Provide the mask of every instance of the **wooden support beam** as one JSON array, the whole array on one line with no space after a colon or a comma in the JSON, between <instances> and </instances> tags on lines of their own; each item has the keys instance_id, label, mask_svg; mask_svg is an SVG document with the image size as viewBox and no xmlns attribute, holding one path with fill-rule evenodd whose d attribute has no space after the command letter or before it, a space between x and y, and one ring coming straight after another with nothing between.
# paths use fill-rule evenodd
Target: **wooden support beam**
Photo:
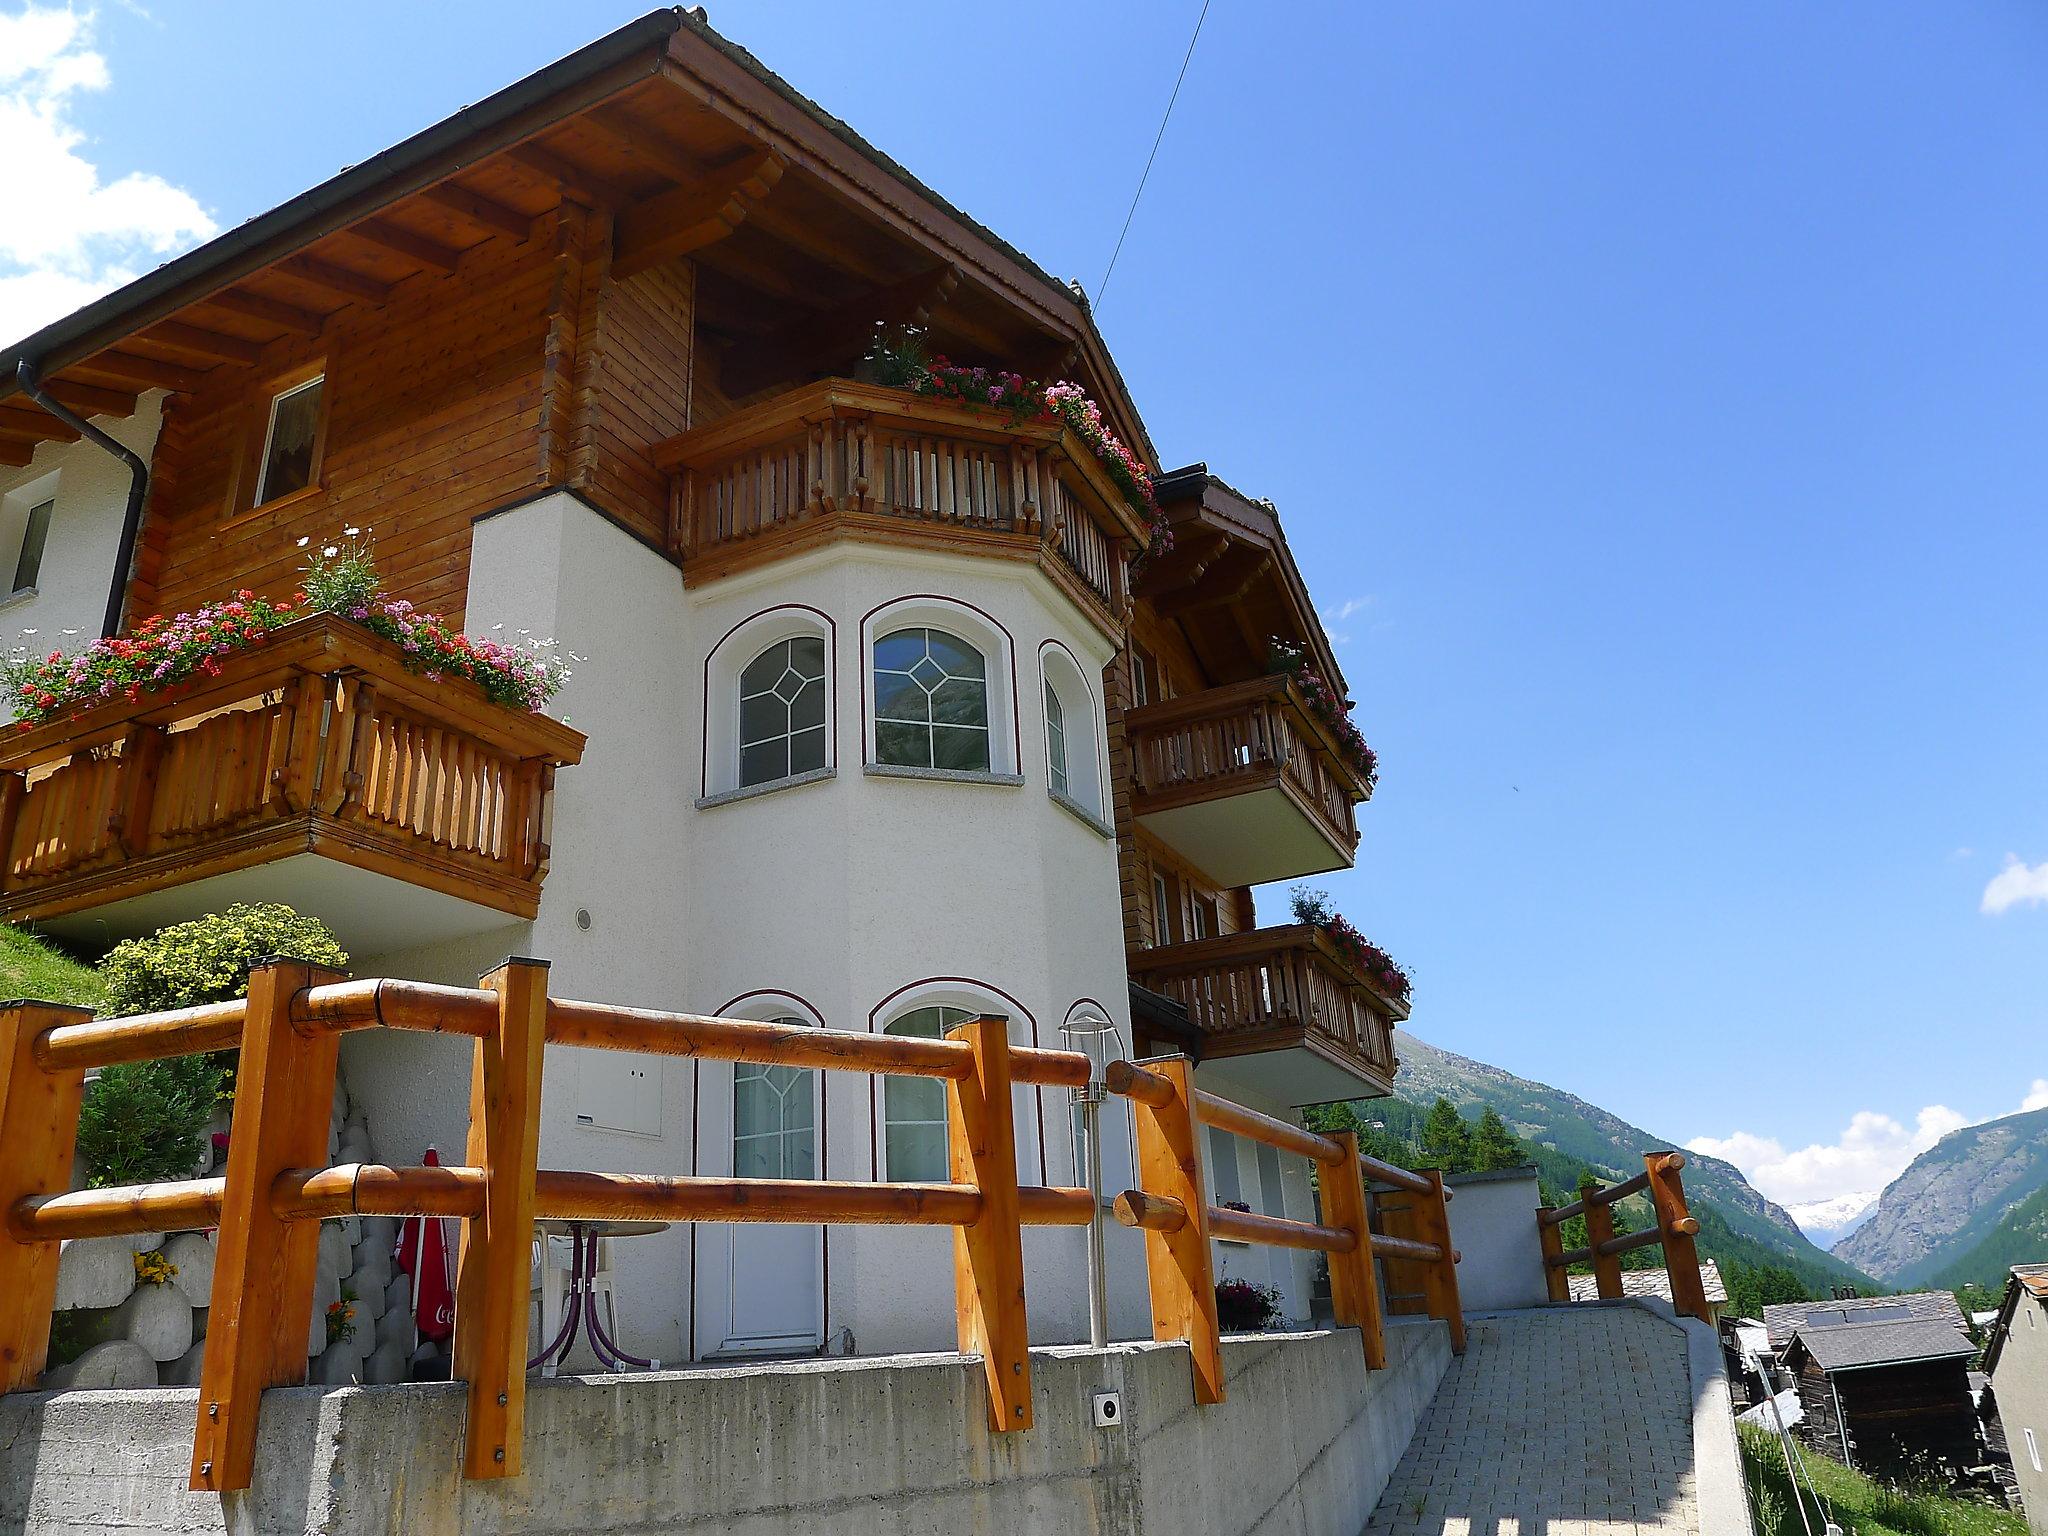
<instances>
[{"instance_id":1,"label":"wooden support beam","mask_svg":"<svg viewBox=\"0 0 2048 1536\"><path fill-rule=\"evenodd\" d=\"M1699 1223L1689 1215L1681 1174L1686 1162L1682 1153L1666 1151L1646 1154L1644 1159L1675 1310L1711 1325L1714 1321L1705 1293L1695 1238Z\"/></svg>"},{"instance_id":2,"label":"wooden support beam","mask_svg":"<svg viewBox=\"0 0 2048 1536\"><path fill-rule=\"evenodd\" d=\"M949 297L959 282L958 269L944 265L871 289L829 309L803 317L759 341L728 352L720 370L721 393L738 400L769 385L857 359L871 343L878 325L924 325L933 310Z\"/></svg>"},{"instance_id":3,"label":"wooden support beam","mask_svg":"<svg viewBox=\"0 0 2048 1536\"><path fill-rule=\"evenodd\" d=\"M137 402L137 393L64 379L45 381L44 386L48 393L64 405L82 414L124 416L132 414ZM0 402L0 425L7 425L17 432L32 431L40 437L56 436L59 429L72 430L26 394L15 394Z\"/></svg>"},{"instance_id":4,"label":"wooden support beam","mask_svg":"<svg viewBox=\"0 0 2048 1536\"><path fill-rule=\"evenodd\" d=\"M1584 1214L1587 1228L1589 1256L1595 1273L1597 1295L1605 1300L1623 1296L1619 1255L1603 1251L1603 1245L1614 1237L1614 1228L1611 1203L1588 1204Z\"/></svg>"},{"instance_id":5,"label":"wooden support beam","mask_svg":"<svg viewBox=\"0 0 2048 1536\"><path fill-rule=\"evenodd\" d=\"M1147 598L1179 590L1198 580L1203 573L1230 545L1229 536L1220 530L1182 526L1175 529L1175 548L1169 556L1148 566L1137 585L1138 596Z\"/></svg>"},{"instance_id":6,"label":"wooden support beam","mask_svg":"<svg viewBox=\"0 0 2048 1536\"><path fill-rule=\"evenodd\" d=\"M1028 1326L1025 1301L1008 1022L1003 1016L982 1016L948 1030L948 1038L968 1045L974 1070L963 1080L948 1080L948 1153L953 1182L975 1186L981 1197L977 1219L953 1230L957 1341L961 1352L981 1355L987 1392L989 1429L998 1433L1030 1429L1033 1419Z\"/></svg>"},{"instance_id":7,"label":"wooden support beam","mask_svg":"<svg viewBox=\"0 0 2048 1536\"><path fill-rule=\"evenodd\" d=\"M9 467L25 467L33 461L34 446L17 440L0 441L0 464Z\"/></svg>"},{"instance_id":8,"label":"wooden support beam","mask_svg":"<svg viewBox=\"0 0 2048 1536\"><path fill-rule=\"evenodd\" d=\"M66 373L90 379L105 379L115 383L185 392L190 392L198 388L205 373L160 360L116 351L105 351L70 366Z\"/></svg>"},{"instance_id":9,"label":"wooden support beam","mask_svg":"<svg viewBox=\"0 0 2048 1536\"><path fill-rule=\"evenodd\" d=\"M1209 1206L1197 1128L1192 1063L1185 1058L1167 1058L1138 1069L1148 1078L1164 1079L1170 1092L1162 1105L1132 1094L1137 1140L1139 1178L1144 1194L1179 1203L1189 1219L1175 1232L1147 1231L1145 1244L1155 1340L1184 1340L1190 1345L1195 1402L1206 1405L1223 1401L1224 1385L1207 1213Z\"/></svg>"},{"instance_id":10,"label":"wooden support beam","mask_svg":"<svg viewBox=\"0 0 2048 1536\"><path fill-rule=\"evenodd\" d=\"M321 313L247 290L230 288L209 296L203 304L244 318L270 324L301 335L314 336L320 333L326 317Z\"/></svg>"},{"instance_id":11,"label":"wooden support beam","mask_svg":"<svg viewBox=\"0 0 2048 1536\"><path fill-rule=\"evenodd\" d=\"M523 241L531 236L535 220L517 209L511 208L453 181L447 181L426 189L420 194L424 199L488 232L505 234Z\"/></svg>"},{"instance_id":12,"label":"wooden support beam","mask_svg":"<svg viewBox=\"0 0 2048 1536\"><path fill-rule=\"evenodd\" d=\"M515 146L506 151L506 157L556 185L558 190L573 193L580 199L596 207L615 210L632 201L634 194L630 188L586 168L536 141Z\"/></svg>"},{"instance_id":13,"label":"wooden support beam","mask_svg":"<svg viewBox=\"0 0 2048 1536\"><path fill-rule=\"evenodd\" d=\"M47 1069L35 1058L35 1042L49 1028L90 1019L89 1010L36 1002L14 1002L0 1008L0 1174L0 1212L10 1211L18 1200L63 1193L69 1189L76 1131L84 1084L84 1068ZM0 1231L0 1393L33 1389L45 1367L61 1244L55 1239L27 1242Z\"/></svg>"},{"instance_id":14,"label":"wooden support beam","mask_svg":"<svg viewBox=\"0 0 2048 1536\"><path fill-rule=\"evenodd\" d=\"M1387 1363L1382 1302L1372 1247L1368 1199L1363 1181L1356 1133L1339 1131L1331 1136L1345 1154L1338 1166L1322 1168L1320 1177L1324 1219L1331 1225L1353 1231L1358 1241L1351 1253L1332 1252L1328 1259L1334 1319L1341 1325L1359 1327L1367 1369L1384 1369Z\"/></svg>"},{"instance_id":15,"label":"wooden support beam","mask_svg":"<svg viewBox=\"0 0 2048 1536\"><path fill-rule=\"evenodd\" d=\"M292 997L309 986L342 980L342 974L298 961L273 959L251 970L238 1071L190 1480L193 1491L245 1490L251 1483L262 1393L269 1387L301 1383L305 1379L319 1238L318 1223L285 1221L271 1207L272 1185L288 1170L324 1164L339 1045L338 1035L300 1031L292 1022Z\"/></svg>"},{"instance_id":16,"label":"wooden support beam","mask_svg":"<svg viewBox=\"0 0 2048 1536\"><path fill-rule=\"evenodd\" d=\"M1432 1185L1430 1192L1416 1196L1417 1234L1422 1241L1438 1247L1440 1258L1423 1266L1423 1290L1429 1313L1448 1325L1453 1354L1464 1354L1467 1341L1457 1274L1458 1253L1453 1246L1447 1208L1448 1196L1440 1169L1420 1170Z\"/></svg>"},{"instance_id":17,"label":"wooden support beam","mask_svg":"<svg viewBox=\"0 0 2048 1536\"><path fill-rule=\"evenodd\" d=\"M718 241L736 229L759 199L766 197L778 182L787 164L779 155L763 149L709 171L699 184L678 189L620 209L615 226L613 275L624 278Z\"/></svg>"},{"instance_id":18,"label":"wooden support beam","mask_svg":"<svg viewBox=\"0 0 2048 1536\"><path fill-rule=\"evenodd\" d=\"M1232 551L1209 567L1199 580L1162 593L1152 600L1153 609L1161 617L1171 618L1235 603L1273 565L1271 552L1247 545Z\"/></svg>"},{"instance_id":19,"label":"wooden support beam","mask_svg":"<svg viewBox=\"0 0 2048 1536\"><path fill-rule=\"evenodd\" d=\"M485 1191L482 1215L464 1225L457 1276L453 1376L468 1383L464 1477L475 1479L518 1476L521 1471L529 1289L542 1072L548 1010L546 961L513 958L482 979L482 985L498 995L499 1028L474 1046L467 1162L483 1171Z\"/></svg>"},{"instance_id":20,"label":"wooden support beam","mask_svg":"<svg viewBox=\"0 0 2048 1536\"><path fill-rule=\"evenodd\" d=\"M140 338L172 351L200 357L211 361L252 365L260 360L263 351L259 344L236 337L227 336L179 321L165 320L141 333Z\"/></svg>"},{"instance_id":21,"label":"wooden support beam","mask_svg":"<svg viewBox=\"0 0 2048 1536\"><path fill-rule=\"evenodd\" d=\"M1537 1213L1539 1242L1545 1266L1546 1287L1549 1300L1554 1303L1565 1303L1570 1301L1569 1278L1563 1256L1561 1226L1554 1220L1555 1208L1543 1207Z\"/></svg>"},{"instance_id":22,"label":"wooden support beam","mask_svg":"<svg viewBox=\"0 0 2048 1536\"><path fill-rule=\"evenodd\" d=\"M347 233L451 276L457 269L460 252L418 234L382 217L371 217L351 226Z\"/></svg>"},{"instance_id":23,"label":"wooden support beam","mask_svg":"<svg viewBox=\"0 0 2048 1536\"><path fill-rule=\"evenodd\" d=\"M393 285L332 261L302 253L284 258L275 264L274 270L281 274L327 290L344 298L379 305L388 301Z\"/></svg>"},{"instance_id":24,"label":"wooden support beam","mask_svg":"<svg viewBox=\"0 0 2048 1536\"><path fill-rule=\"evenodd\" d=\"M25 416L6 415L0 417L0 444L24 448L30 451L43 441L76 442L80 434L59 419L47 418L47 424L36 422Z\"/></svg>"}]
</instances>

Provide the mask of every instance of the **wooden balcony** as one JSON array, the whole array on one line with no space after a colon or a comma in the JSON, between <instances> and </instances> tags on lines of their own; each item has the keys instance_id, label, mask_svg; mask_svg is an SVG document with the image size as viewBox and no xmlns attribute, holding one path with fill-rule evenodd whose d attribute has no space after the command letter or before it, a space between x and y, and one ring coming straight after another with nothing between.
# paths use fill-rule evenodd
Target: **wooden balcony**
<instances>
[{"instance_id":1,"label":"wooden balcony","mask_svg":"<svg viewBox=\"0 0 2048 1536\"><path fill-rule=\"evenodd\" d=\"M1131 956L1131 979L1184 1005L1200 1038L1203 1070L1293 1106L1389 1094L1397 1067L1392 1041L1393 1024L1409 1016L1406 1002L1383 995L1349 968L1327 936L1311 925L1291 925L1154 948Z\"/></svg>"},{"instance_id":2,"label":"wooden balcony","mask_svg":"<svg viewBox=\"0 0 2048 1536\"><path fill-rule=\"evenodd\" d=\"M1247 886L1349 867L1359 842L1354 807L1368 795L1367 784L1339 751L1333 737L1305 706L1294 682L1275 674L1142 706L1124 717L1133 761L1132 810L1139 823L1223 887Z\"/></svg>"},{"instance_id":3,"label":"wooden balcony","mask_svg":"<svg viewBox=\"0 0 2048 1536\"><path fill-rule=\"evenodd\" d=\"M279 629L265 645L223 660L219 675L6 735L0 746L0 916L92 939L119 938L246 900L280 900L328 922L349 949L369 953L496 926L535 915L546 870L554 769L580 760L584 737L554 720L496 704L464 680L431 681L406 669L400 649L344 619L318 615Z\"/></svg>"},{"instance_id":4,"label":"wooden balcony","mask_svg":"<svg viewBox=\"0 0 2048 1536\"><path fill-rule=\"evenodd\" d=\"M1129 604L1128 563L1149 533L1087 446L1060 424L1010 421L1004 414L846 380L829 380L762 401L668 441L656 451L657 462L673 474L672 537L684 557L685 583L696 584L836 539L862 539L1034 561L1113 637L1120 638Z\"/></svg>"}]
</instances>

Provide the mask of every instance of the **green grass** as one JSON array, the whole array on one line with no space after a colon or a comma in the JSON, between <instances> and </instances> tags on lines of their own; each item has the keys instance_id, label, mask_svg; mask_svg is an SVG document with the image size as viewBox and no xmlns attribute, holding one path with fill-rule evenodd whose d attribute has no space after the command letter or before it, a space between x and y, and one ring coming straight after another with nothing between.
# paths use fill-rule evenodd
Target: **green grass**
<instances>
[{"instance_id":1,"label":"green grass","mask_svg":"<svg viewBox=\"0 0 2048 1536\"><path fill-rule=\"evenodd\" d=\"M104 985L98 974L40 939L11 926L0 923L0 999L22 998L98 1007L104 1002Z\"/></svg>"},{"instance_id":2,"label":"green grass","mask_svg":"<svg viewBox=\"0 0 2048 1536\"><path fill-rule=\"evenodd\" d=\"M1889 1489L1806 1447L1801 1447L1807 1472L1833 1520L1850 1536L2027 1536L2026 1520L2017 1512L1936 1492ZM1776 1435L1750 1426L1738 1426L1744 1470L1749 1488L1757 1536L1804 1536Z\"/></svg>"}]
</instances>

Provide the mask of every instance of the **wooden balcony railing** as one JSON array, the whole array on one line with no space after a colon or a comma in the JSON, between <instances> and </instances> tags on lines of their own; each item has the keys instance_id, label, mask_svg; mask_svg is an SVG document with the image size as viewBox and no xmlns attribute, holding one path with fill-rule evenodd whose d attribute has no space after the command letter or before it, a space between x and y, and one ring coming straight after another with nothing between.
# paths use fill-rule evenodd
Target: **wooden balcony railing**
<instances>
[{"instance_id":1,"label":"wooden balcony railing","mask_svg":"<svg viewBox=\"0 0 2048 1536\"><path fill-rule=\"evenodd\" d=\"M1186 1006L1191 1024L1201 1032L1203 1060L1299 1047L1341 1062L1389 1092L1398 1065L1392 1042L1393 1023L1409 1016L1405 1002L1383 996L1348 966L1328 937L1314 925L1297 924L1148 949L1130 957L1131 979Z\"/></svg>"},{"instance_id":2,"label":"wooden balcony railing","mask_svg":"<svg viewBox=\"0 0 2048 1536\"><path fill-rule=\"evenodd\" d=\"M847 380L828 380L763 401L668 441L656 451L656 461L672 474L672 538L685 560L685 582L698 582L832 538L870 538L1037 561L1106 627L1119 633L1129 605L1128 562L1147 532L1088 447L1057 423L1008 421L1003 414Z\"/></svg>"},{"instance_id":3,"label":"wooden balcony railing","mask_svg":"<svg viewBox=\"0 0 2048 1536\"><path fill-rule=\"evenodd\" d=\"M1329 732L1308 710L1294 681L1277 673L1133 708L1124 718L1133 760L1133 811L1142 817L1278 788L1311 820L1344 864L1354 856L1359 837L1354 807L1370 793L1366 781L1338 749ZM1260 880L1318 871L1301 869L1259 876ZM1200 849L1188 849L1189 854L1201 863Z\"/></svg>"},{"instance_id":4,"label":"wooden balcony railing","mask_svg":"<svg viewBox=\"0 0 2048 1536\"><path fill-rule=\"evenodd\" d=\"M1695 1239L1701 1224L1689 1211L1681 1179L1687 1158L1677 1151L1646 1152L1644 1172L1609 1186L1587 1185L1578 1200L1562 1207L1541 1207L1537 1219L1550 1300L1563 1303L1571 1300L1568 1271L1573 1264L1591 1264L1599 1299L1614 1299L1624 1295L1621 1254L1652 1245L1662 1245L1673 1307L1712 1326L1716 1319L1707 1301ZM1647 1190L1657 1224L1652 1229L1616 1236L1613 1207L1619 1201ZM1563 1248L1562 1225L1576 1215L1585 1217L1587 1245L1568 1251Z\"/></svg>"},{"instance_id":5,"label":"wooden balcony railing","mask_svg":"<svg viewBox=\"0 0 2048 1536\"><path fill-rule=\"evenodd\" d=\"M579 760L585 738L551 719L496 704L466 681L430 681L406 668L398 648L346 620L322 615L278 629L266 644L223 660L218 675L162 693L112 703L0 738L0 917L12 921L52 917L294 854L314 852L521 916L534 916L547 864L549 811L555 767Z\"/></svg>"}]
</instances>

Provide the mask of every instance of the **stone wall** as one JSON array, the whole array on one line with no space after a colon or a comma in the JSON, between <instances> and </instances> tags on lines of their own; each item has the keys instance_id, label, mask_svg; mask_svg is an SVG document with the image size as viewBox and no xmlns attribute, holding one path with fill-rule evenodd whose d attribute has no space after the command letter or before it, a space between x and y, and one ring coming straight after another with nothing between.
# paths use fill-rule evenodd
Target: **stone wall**
<instances>
[{"instance_id":1,"label":"stone wall","mask_svg":"<svg viewBox=\"0 0 2048 1536\"><path fill-rule=\"evenodd\" d=\"M53 1337L81 1353L45 1372L42 1384L49 1389L117 1389L198 1384L203 1363L216 1234L194 1230L66 1241L60 1257ZM392 1218L352 1218L322 1223L314 1312L307 1342L310 1380L329 1385L410 1380L415 1349L409 1278L397 1273L392 1260L398 1225ZM377 1161L364 1109L337 1077L328 1139L331 1165ZM222 1109L192 1177L205 1177L223 1171L228 1114ZM354 1313L333 1344L328 1343L330 1306L345 1302ZM171 1272L160 1280L143 1279L139 1257L157 1253ZM83 1186L85 1169L75 1170L74 1185Z\"/></svg>"},{"instance_id":2,"label":"stone wall","mask_svg":"<svg viewBox=\"0 0 2048 1536\"><path fill-rule=\"evenodd\" d=\"M256 1489L227 1501L185 1491L196 1397L190 1390L39 1395L0 1400L0 1530L289 1533L317 1530L339 1536L504 1536L548 1532L715 1532L741 1536L994 1536L1023 1531L1098 1532L1129 1536L1353 1536L1364 1527L1451 1358L1442 1324L1404 1318L1388 1328L1389 1369L1367 1373L1354 1330L1235 1338L1225 1342L1226 1402L1197 1409L1185 1347L1152 1343L1033 1351L1036 1426L1018 1435L989 1433L977 1363L950 1354L534 1381L529 1388L523 1476L493 1483L459 1480L464 1401L460 1385L274 1390L265 1396ZM1120 1425L1094 1426L1093 1394L1121 1393Z\"/></svg>"}]
</instances>

